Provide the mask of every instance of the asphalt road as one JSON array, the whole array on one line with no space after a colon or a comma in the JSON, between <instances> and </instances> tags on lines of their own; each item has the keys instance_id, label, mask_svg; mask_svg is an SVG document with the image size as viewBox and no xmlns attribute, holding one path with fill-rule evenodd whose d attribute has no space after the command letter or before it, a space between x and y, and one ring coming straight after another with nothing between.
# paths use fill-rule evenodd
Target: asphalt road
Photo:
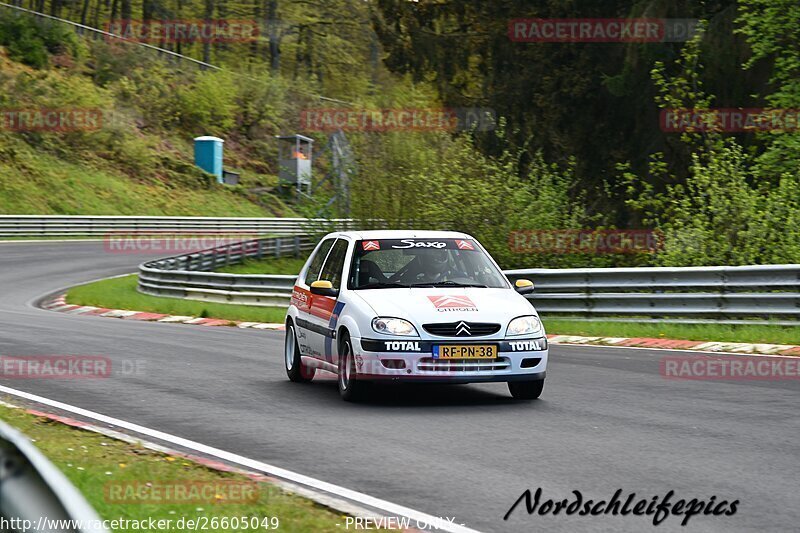
<instances>
[{"instance_id":1,"label":"asphalt road","mask_svg":"<svg viewBox=\"0 0 800 533\"><path fill-rule=\"evenodd\" d=\"M652 527L651 518L630 516L528 516L522 505L504 522L503 516L525 489L542 488L544 498L569 498L573 489L594 500L610 498L617 489L648 499L673 489L676 499L739 500L738 513L729 517L696 516L683 528L678 517L668 517L658 531L797 531L800 515L799 382L713 382L664 380L659 374L660 351L585 347L553 346L543 399L525 404L511 401L504 384L388 388L377 391L370 403L357 405L340 402L333 379L303 386L288 382L282 366L282 333L137 322L55 313L32 307L35 298L67 285L132 270L145 256L104 253L102 243L46 244L0 244L0 355L84 354L108 356L117 369L139 360L141 371L97 380L36 380L0 379L1 384L184 437L379 497L485 531L640 531Z\"/></svg>"}]
</instances>

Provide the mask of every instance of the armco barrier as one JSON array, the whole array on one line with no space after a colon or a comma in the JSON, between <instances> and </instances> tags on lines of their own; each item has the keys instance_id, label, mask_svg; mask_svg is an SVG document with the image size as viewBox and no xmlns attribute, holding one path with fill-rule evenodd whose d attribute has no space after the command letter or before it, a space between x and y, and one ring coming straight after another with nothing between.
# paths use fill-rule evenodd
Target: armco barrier
<instances>
[{"instance_id":1,"label":"armco barrier","mask_svg":"<svg viewBox=\"0 0 800 533\"><path fill-rule=\"evenodd\" d=\"M669 321L709 319L732 322L743 320L788 320L792 323L800 318L800 265L757 265L753 266L720 267L561 269L526 269L504 271L509 279L529 278L534 282L536 290L529 298L539 311L548 316L575 316L587 319L627 316ZM219 274L208 271L224 264L233 264L247 257L262 257L304 252L313 248L313 242L261 239L147 263L140 267L140 291L152 294L224 302L258 305L287 305L295 276Z\"/></svg>"},{"instance_id":2,"label":"armco barrier","mask_svg":"<svg viewBox=\"0 0 800 533\"><path fill-rule=\"evenodd\" d=\"M237 242L220 247L144 263L139 268L138 290L146 294L216 302L266 306L286 306L291 293L296 275L244 275L210 272L222 266L240 263L247 258L258 259L267 257L298 256L313 249L315 243L307 237L295 236L285 238L273 237Z\"/></svg>"},{"instance_id":3,"label":"armco barrier","mask_svg":"<svg viewBox=\"0 0 800 533\"><path fill-rule=\"evenodd\" d=\"M549 315L560 314L590 317L625 316L639 316L653 318L678 317L712 318L716 321L738 319L800 319L800 264L780 265L693 267L602 268L596 269L526 269L505 271L509 279L528 278L534 281L537 290L530 298L538 310Z\"/></svg>"},{"instance_id":4,"label":"armco barrier","mask_svg":"<svg viewBox=\"0 0 800 533\"><path fill-rule=\"evenodd\" d=\"M0 519L9 526L3 526L2 531L34 530L39 523L41 530L56 530L66 533L106 533L110 531L103 526L100 518L84 497L58 468L51 463L34 445L31 440L0 419L0 505ZM84 528L75 527L79 523L84 523ZM46 526L49 522L60 526Z\"/></svg>"},{"instance_id":5,"label":"armco barrier","mask_svg":"<svg viewBox=\"0 0 800 533\"><path fill-rule=\"evenodd\" d=\"M353 222L347 219L269 218L228 217L170 217L148 216L144 217L126 216L64 216L0 215L0 238L61 237L113 237L121 234L150 235L179 234L249 234L254 236L263 235L303 235L321 232L330 229L347 229Z\"/></svg>"}]
</instances>

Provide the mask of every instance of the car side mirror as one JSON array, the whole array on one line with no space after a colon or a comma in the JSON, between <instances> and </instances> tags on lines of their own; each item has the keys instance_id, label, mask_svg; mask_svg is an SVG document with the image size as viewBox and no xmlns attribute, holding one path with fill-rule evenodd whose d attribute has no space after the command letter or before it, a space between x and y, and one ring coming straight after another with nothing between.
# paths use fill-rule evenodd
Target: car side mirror
<instances>
[{"instance_id":1,"label":"car side mirror","mask_svg":"<svg viewBox=\"0 0 800 533\"><path fill-rule=\"evenodd\" d=\"M333 287L331 282L326 280L318 280L311 283L310 288L310 293L318 295L332 297L337 297L339 293L339 290L334 288Z\"/></svg>"},{"instance_id":2,"label":"car side mirror","mask_svg":"<svg viewBox=\"0 0 800 533\"><path fill-rule=\"evenodd\" d=\"M515 289L519 294L524 295L532 293L534 290L534 286L533 282L527 279L519 279L515 281Z\"/></svg>"}]
</instances>

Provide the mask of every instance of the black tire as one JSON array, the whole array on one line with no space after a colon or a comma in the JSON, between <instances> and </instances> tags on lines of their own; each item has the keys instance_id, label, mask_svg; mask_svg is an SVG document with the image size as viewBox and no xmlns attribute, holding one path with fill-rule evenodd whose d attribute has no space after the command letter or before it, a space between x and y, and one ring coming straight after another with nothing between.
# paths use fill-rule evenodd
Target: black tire
<instances>
[{"instance_id":1,"label":"black tire","mask_svg":"<svg viewBox=\"0 0 800 533\"><path fill-rule=\"evenodd\" d=\"M340 395L343 400L351 402L358 401L364 398L368 384L367 382L358 380L354 354L349 336L344 334L340 342L338 370L337 381Z\"/></svg>"},{"instance_id":2,"label":"black tire","mask_svg":"<svg viewBox=\"0 0 800 533\"><path fill-rule=\"evenodd\" d=\"M286 326L284 361L287 375L291 382L304 383L310 382L314 378L316 369L310 368L303 364L296 335L294 326L292 322L288 322Z\"/></svg>"},{"instance_id":3,"label":"black tire","mask_svg":"<svg viewBox=\"0 0 800 533\"><path fill-rule=\"evenodd\" d=\"M522 381L508 382L508 388L513 398L520 400L533 400L539 398L543 390L544 384L544 380L530 381Z\"/></svg>"}]
</instances>

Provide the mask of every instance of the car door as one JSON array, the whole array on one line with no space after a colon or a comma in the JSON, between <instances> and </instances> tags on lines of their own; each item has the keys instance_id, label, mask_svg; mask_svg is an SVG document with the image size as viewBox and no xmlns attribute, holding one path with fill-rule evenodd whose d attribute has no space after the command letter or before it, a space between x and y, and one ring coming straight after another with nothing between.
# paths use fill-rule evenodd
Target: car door
<instances>
[{"instance_id":1,"label":"car door","mask_svg":"<svg viewBox=\"0 0 800 533\"><path fill-rule=\"evenodd\" d=\"M312 299L309 314L309 338L314 351L322 354L322 359L328 362L334 363L334 338L336 325L344 304L334 297L317 295L312 295ZM341 290L343 277L343 273L348 253L349 241L340 237L333 245L327 257L319 275L318 280L330 281L334 289ZM309 283L316 281L306 277Z\"/></svg>"},{"instance_id":2,"label":"car door","mask_svg":"<svg viewBox=\"0 0 800 533\"><path fill-rule=\"evenodd\" d=\"M297 279L292 296L292 304L299 310L295 322L298 347L302 355L321 359L323 355L319 348L322 344L313 342L313 325L310 320L312 316L311 311L314 298L319 298L310 292L310 283L318 279L323 266L336 240L335 237L323 240L313 254L308 266Z\"/></svg>"}]
</instances>

